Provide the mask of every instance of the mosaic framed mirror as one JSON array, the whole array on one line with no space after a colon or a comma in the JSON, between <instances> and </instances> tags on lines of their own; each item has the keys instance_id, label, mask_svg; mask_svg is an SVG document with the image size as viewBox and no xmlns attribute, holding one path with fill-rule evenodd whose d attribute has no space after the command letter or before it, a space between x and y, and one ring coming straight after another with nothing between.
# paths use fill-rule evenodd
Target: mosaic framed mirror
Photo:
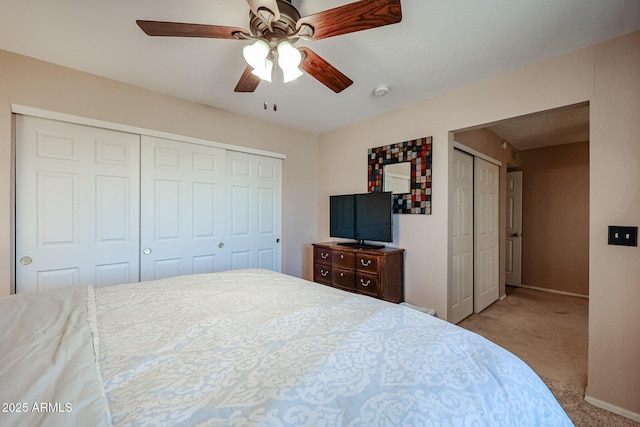
<instances>
[{"instance_id":1,"label":"mosaic framed mirror","mask_svg":"<svg viewBox=\"0 0 640 427\"><path fill-rule=\"evenodd\" d=\"M432 136L368 149L368 192L383 191L393 191L393 212L401 214L431 214L432 204Z\"/></svg>"}]
</instances>

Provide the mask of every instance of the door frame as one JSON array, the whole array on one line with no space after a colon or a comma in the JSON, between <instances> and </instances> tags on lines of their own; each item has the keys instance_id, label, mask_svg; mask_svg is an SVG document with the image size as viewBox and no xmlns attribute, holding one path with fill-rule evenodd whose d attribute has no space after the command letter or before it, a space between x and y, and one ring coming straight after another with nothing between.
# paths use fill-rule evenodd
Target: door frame
<instances>
[{"instance_id":1,"label":"door frame","mask_svg":"<svg viewBox=\"0 0 640 427\"><path fill-rule=\"evenodd\" d=\"M125 132L154 137L204 145L235 151L282 159L286 159L286 155L281 153L235 145L222 143L214 141L145 128L89 118L32 107L11 103L11 112L14 114L21 114L27 116L31 116L89 126Z\"/></svg>"}]
</instances>

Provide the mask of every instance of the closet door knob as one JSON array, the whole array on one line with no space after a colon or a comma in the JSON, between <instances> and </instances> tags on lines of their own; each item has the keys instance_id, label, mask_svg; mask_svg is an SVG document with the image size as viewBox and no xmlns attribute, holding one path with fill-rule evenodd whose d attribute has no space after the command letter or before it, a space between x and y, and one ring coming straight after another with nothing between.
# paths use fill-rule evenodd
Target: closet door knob
<instances>
[{"instance_id":1,"label":"closet door knob","mask_svg":"<svg viewBox=\"0 0 640 427\"><path fill-rule=\"evenodd\" d=\"M149 248L145 248L143 251L144 256L145 255L148 255L152 253L152 250Z\"/></svg>"},{"instance_id":2,"label":"closet door knob","mask_svg":"<svg viewBox=\"0 0 640 427\"><path fill-rule=\"evenodd\" d=\"M222 249L223 247L224 249L225 244L222 242L221 241L218 245L218 248Z\"/></svg>"},{"instance_id":3,"label":"closet door knob","mask_svg":"<svg viewBox=\"0 0 640 427\"><path fill-rule=\"evenodd\" d=\"M27 256L20 258L20 263L23 265L28 265L32 263L32 258L28 256Z\"/></svg>"}]
</instances>

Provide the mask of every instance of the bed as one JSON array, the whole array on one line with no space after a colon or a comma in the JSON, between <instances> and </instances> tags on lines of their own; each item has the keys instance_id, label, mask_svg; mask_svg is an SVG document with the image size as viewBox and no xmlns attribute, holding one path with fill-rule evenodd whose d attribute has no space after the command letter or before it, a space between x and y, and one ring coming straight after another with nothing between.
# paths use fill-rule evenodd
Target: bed
<instances>
[{"instance_id":1,"label":"bed","mask_svg":"<svg viewBox=\"0 0 640 427\"><path fill-rule=\"evenodd\" d=\"M473 333L410 308L346 292L271 271L251 269L181 277L99 288L80 286L15 295L0 299L0 405L0 426L64 425L101 426L171 425L188 426L540 426L568 426L573 425L544 383L524 362L502 348Z\"/></svg>"}]
</instances>

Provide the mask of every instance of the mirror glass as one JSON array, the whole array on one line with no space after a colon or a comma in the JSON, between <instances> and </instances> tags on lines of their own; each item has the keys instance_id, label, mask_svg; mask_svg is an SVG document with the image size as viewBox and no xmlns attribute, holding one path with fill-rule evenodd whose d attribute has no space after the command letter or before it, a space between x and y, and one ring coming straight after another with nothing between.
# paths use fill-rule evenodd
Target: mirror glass
<instances>
[{"instance_id":1,"label":"mirror glass","mask_svg":"<svg viewBox=\"0 0 640 427\"><path fill-rule=\"evenodd\" d=\"M385 164L383 168L383 187L384 191L391 191L395 194L403 194L410 193L411 171L411 162L403 162L401 163Z\"/></svg>"}]
</instances>

